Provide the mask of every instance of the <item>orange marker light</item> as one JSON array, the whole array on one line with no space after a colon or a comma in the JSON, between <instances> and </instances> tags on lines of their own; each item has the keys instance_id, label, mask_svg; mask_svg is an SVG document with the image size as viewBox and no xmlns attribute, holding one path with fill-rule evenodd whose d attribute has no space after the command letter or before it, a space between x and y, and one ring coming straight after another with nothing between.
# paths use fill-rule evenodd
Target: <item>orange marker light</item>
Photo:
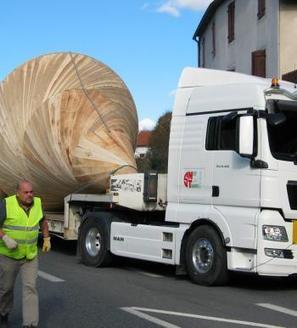
<instances>
[{"instance_id":1,"label":"orange marker light","mask_svg":"<svg viewBox=\"0 0 297 328\"><path fill-rule=\"evenodd\" d=\"M271 83L271 87L276 87L276 88L280 86L279 83L279 79L275 77L273 77Z\"/></svg>"}]
</instances>

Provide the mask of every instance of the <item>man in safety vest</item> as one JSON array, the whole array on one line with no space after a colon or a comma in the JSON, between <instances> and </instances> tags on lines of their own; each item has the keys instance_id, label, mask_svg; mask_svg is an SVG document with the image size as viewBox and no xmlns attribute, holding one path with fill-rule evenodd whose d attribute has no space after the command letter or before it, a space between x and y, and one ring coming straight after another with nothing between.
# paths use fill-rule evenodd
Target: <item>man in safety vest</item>
<instances>
[{"instance_id":1,"label":"man in safety vest","mask_svg":"<svg viewBox=\"0 0 297 328\"><path fill-rule=\"evenodd\" d=\"M31 183L26 180L21 180L18 184L15 195L5 198L0 205L0 328L8 327L8 316L13 306L13 292L14 286L18 272L21 271L23 288L23 327L38 327L39 315L38 295L36 285L38 266L38 261L37 257L38 251L37 245L39 230L41 227L44 243L41 251L48 252L51 247L47 221L44 216L40 197L33 197L33 189Z\"/></svg>"}]
</instances>

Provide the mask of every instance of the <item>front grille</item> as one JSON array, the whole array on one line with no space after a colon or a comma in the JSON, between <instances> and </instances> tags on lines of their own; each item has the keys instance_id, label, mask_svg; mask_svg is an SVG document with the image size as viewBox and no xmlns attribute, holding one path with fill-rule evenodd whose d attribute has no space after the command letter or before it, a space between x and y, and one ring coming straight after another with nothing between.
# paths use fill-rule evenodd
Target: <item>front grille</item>
<instances>
[{"instance_id":1,"label":"front grille","mask_svg":"<svg viewBox=\"0 0 297 328\"><path fill-rule=\"evenodd\" d=\"M290 208L293 210L297 210L297 181L288 181L287 186L287 191L289 200Z\"/></svg>"}]
</instances>

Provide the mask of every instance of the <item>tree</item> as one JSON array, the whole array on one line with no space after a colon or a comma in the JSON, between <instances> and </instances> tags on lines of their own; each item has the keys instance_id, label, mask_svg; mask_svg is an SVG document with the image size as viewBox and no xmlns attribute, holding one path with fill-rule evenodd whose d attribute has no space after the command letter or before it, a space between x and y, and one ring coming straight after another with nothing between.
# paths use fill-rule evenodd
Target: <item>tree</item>
<instances>
[{"instance_id":1,"label":"tree","mask_svg":"<svg viewBox=\"0 0 297 328\"><path fill-rule=\"evenodd\" d=\"M169 143L170 127L172 112L167 112L161 116L158 120L156 126L152 132L150 143L150 149L149 153L151 170L153 170L162 173L166 173L168 168L168 153Z\"/></svg>"},{"instance_id":2,"label":"tree","mask_svg":"<svg viewBox=\"0 0 297 328\"><path fill-rule=\"evenodd\" d=\"M140 174L141 173L147 172L151 170L151 162L150 155L149 150L145 157L141 158L142 157L136 158L137 170Z\"/></svg>"}]
</instances>

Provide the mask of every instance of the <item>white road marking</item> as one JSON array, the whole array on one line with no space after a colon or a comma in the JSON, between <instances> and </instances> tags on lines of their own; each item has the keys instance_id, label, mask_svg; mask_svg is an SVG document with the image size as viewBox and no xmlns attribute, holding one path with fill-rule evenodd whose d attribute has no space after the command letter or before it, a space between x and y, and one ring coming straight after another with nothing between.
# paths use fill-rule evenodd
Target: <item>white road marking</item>
<instances>
[{"instance_id":1,"label":"white road marking","mask_svg":"<svg viewBox=\"0 0 297 328\"><path fill-rule=\"evenodd\" d=\"M144 313L140 312L133 307L124 307L120 309L139 317L148 321L156 324L162 327L169 328L180 328L182 327L171 324L167 322L154 317Z\"/></svg>"},{"instance_id":2,"label":"white road marking","mask_svg":"<svg viewBox=\"0 0 297 328\"><path fill-rule=\"evenodd\" d=\"M38 272L38 276L49 281L54 282L63 282L66 281L57 277L47 273L39 270Z\"/></svg>"},{"instance_id":3,"label":"white road marking","mask_svg":"<svg viewBox=\"0 0 297 328\"><path fill-rule=\"evenodd\" d=\"M168 328L181 328L162 320L160 320L149 315L149 316L141 312L157 313L161 314L193 318L211 321L223 322L235 324L255 327L268 328L285 328L285 327L254 322L237 320L209 316L205 316L193 314L176 312L160 310L147 308L133 307L125 307L120 309L145 319L152 322L156 323L163 327Z\"/></svg>"},{"instance_id":4,"label":"white road marking","mask_svg":"<svg viewBox=\"0 0 297 328\"><path fill-rule=\"evenodd\" d=\"M276 311L293 316L297 317L297 311L293 310L283 307L272 304L266 303L257 303L256 305L266 308L271 310Z\"/></svg>"}]
</instances>

